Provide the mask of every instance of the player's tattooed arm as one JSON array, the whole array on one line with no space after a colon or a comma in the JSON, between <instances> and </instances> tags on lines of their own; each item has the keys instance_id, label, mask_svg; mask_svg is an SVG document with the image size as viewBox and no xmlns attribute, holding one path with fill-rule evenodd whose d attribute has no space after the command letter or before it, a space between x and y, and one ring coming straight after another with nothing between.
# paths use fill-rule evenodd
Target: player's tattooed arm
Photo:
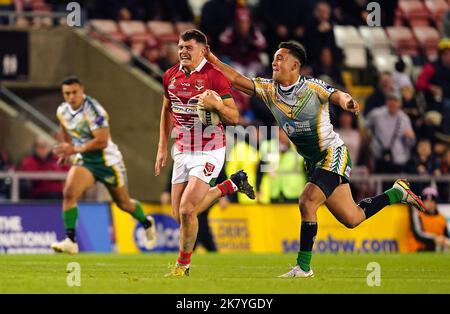
<instances>
[{"instance_id":1,"label":"player's tattooed arm","mask_svg":"<svg viewBox=\"0 0 450 314\"><path fill-rule=\"evenodd\" d=\"M167 156L167 150L170 133L173 127L173 121L171 113L170 104L170 100L164 96L163 100L163 104L161 112L160 129L160 134L158 148L155 165L155 176L158 176L162 167L166 166Z\"/></svg>"},{"instance_id":2,"label":"player's tattooed arm","mask_svg":"<svg viewBox=\"0 0 450 314\"><path fill-rule=\"evenodd\" d=\"M356 115L358 115L360 109L359 104L350 94L343 92L339 91L335 91L330 97L330 102L334 104L338 105L343 109L347 111L349 111L355 114Z\"/></svg>"},{"instance_id":3,"label":"player's tattooed arm","mask_svg":"<svg viewBox=\"0 0 450 314\"><path fill-rule=\"evenodd\" d=\"M254 94L254 86L252 80L241 74L237 71L228 65L224 63L217 57L211 52L209 46L207 46L205 54L206 59L211 63L215 65L225 76L235 88L251 96L255 95Z\"/></svg>"}]
</instances>

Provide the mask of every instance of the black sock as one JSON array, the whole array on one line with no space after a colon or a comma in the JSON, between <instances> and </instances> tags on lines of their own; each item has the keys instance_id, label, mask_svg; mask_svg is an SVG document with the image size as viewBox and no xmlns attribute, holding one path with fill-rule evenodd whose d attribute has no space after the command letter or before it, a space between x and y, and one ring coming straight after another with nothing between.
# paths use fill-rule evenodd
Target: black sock
<instances>
[{"instance_id":1,"label":"black sock","mask_svg":"<svg viewBox=\"0 0 450 314\"><path fill-rule=\"evenodd\" d=\"M66 231L66 235L71 241L75 243L76 241L75 233L75 229L67 229Z\"/></svg>"},{"instance_id":2,"label":"black sock","mask_svg":"<svg viewBox=\"0 0 450 314\"><path fill-rule=\"evenodd\" d=\"M313 245L317 234L318 226L317 222L306 222L306 221L301 223L300 242L300 251L312 251Z\"/></svg>"},{"instance_id":3,"label":"black sock","mask_svg":"<svg viewBox=\"0 0 450 314\"><path fill-rule=\"evenodd\" d=\"M390 204L389 196L383 193L374 197L370 198L363 199L358 205L360 207L364 210L366 218L367 219L369 218L378 212L383 208Z\"/></svg>"},{"instance_id":4,"label":"black sock","mask_svg":"<svg viewBox=\"0 0 450 314\"><path fill-rule=\"evenodd\" d=\"M143 223L142 221L142 224L145 230L146 229L147 229L151 227L152 225L151 220L150 222L147 218Z\"/></svg>"}]
</instances>

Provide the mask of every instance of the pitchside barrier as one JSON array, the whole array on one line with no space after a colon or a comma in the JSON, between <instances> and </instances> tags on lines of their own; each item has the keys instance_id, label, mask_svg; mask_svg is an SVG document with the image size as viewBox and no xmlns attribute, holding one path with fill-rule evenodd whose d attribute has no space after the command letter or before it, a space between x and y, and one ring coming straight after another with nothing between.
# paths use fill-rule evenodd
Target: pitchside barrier
<instances>
[{"instance_id":1,"label":"pitchside barrier","mask_svg":"<svg viewBox=\"0 0 450 314\"><path fill-rule=\"evenodd\" d=\"M278 253L297 252L299 248L300 213L296 204L275 205L245 205L233 204L224 209L216 205L209 213L209 221L219 252L224 253L243 252L266 253ZM319 229L314 248L315 252L336 253L360 253L379 252L385 253L408 252L407 233L409 226L408 208L404 205L394 205L386 208L354 229L348 229L339 223L324 206L318 210ZM50 244L65 237L61 217L61 207L59 203L32 203L0 204L0 254L24 254L51 253ZM80 203L79 208L79 219L77 229L77 234L81 252L107 252L130 253L147 252L144 246L145 240L145 231L136 220L113 205L106 203ZM159 239L154 252L169 252L178 250L179 236L179 226L171 214L171 206L144 204L144 211L154 216ZM439 210L445 214L450 225L450 205L440 205Z\"/></svg>"},{"instance_id":2,"label":"pitchside barrier","mask_svg":"<svg viewBox=\"0 0 450 314\"><path fill-rule=\"evenodd\" d=\"M209 213L209 223L219 251L225 253L239 252L274 253L297 252L299 247L300 214L296 204L277 205L243 205L233 204L222 210L218 205L214 206ZM409 226L409 217L407 205L392 205L378 213L369 220L364 222L355 229L348 229L338 222L332 214L323 205L318 211L319 229L314 248L315 252L340 253L358 253L381 252L385 253L408 252L407 233ZM146 251L143 244L145 240L144 230L127 214L121 211L113 204L112 209L117 253L137 253ZM155 218L159 237L155 251L178 251L179 232L178 225L170 213L170 206L151 205L145 204L144 211L149 214L153 214ZM450 208L444 208L444 212L450 225Z\"/></svg>"}]
</instances>

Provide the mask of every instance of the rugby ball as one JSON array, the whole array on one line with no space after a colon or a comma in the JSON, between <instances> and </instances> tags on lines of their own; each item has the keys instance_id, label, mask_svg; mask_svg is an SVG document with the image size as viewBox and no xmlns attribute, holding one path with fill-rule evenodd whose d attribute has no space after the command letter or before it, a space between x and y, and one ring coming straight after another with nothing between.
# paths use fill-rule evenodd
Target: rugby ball
<instances>
[{"instance_id":1,"label":"rugby ball","mask_svg":"<svg viewBox=\"0 0 450 314\"><path fill-rule=\"evenodd\" d=\"M215 112L210 111L198 108L197 107L197 112L199 119L202 123L203 125L208 126L215 126L219 124L220 122L220 115ZM218 93L212 90L210 90L216 99L222 101L222 100Z\"/></svg>"}]
</instances>

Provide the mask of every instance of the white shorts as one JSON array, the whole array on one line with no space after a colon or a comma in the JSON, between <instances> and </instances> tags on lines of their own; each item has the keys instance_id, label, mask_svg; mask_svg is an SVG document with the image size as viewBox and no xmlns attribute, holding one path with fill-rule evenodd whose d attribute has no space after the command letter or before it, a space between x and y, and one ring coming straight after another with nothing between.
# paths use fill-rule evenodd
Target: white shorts
<instances>
[{"instance_id":1,"label":"white shorts","mask_svg":"<svg viewBox=\"0 0 450 314\"><path fill-rule=\"evenodd\" d=\"M194 176L209 184L211 180L217 178L224 164L226 152L226 146L220 149L208 151L180 152L178 149L174 148L173 157L174 161L172 177L172 184L176 184L186 182L189 180L189 176Z\"/></svg>"}]
</instances>

